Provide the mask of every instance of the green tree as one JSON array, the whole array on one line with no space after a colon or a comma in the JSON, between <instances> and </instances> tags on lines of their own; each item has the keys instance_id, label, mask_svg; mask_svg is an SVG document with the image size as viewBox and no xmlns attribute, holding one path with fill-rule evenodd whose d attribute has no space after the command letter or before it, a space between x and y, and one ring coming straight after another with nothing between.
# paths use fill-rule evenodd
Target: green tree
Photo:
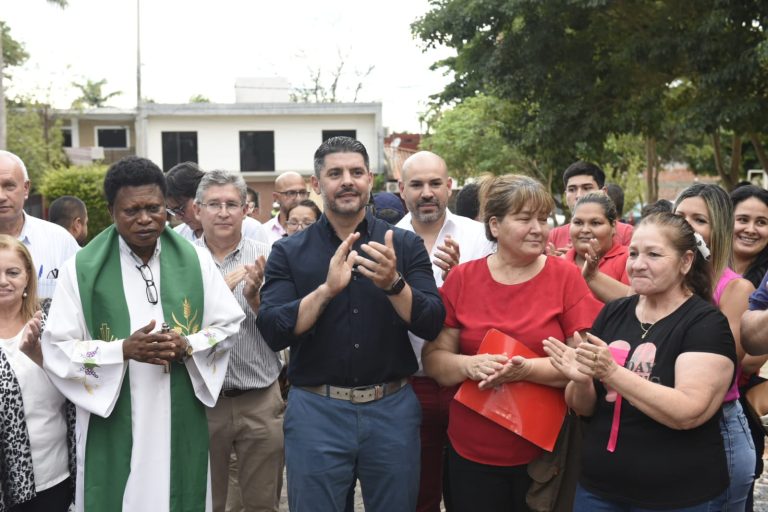
<instances>
[{"instance_id":1,"label":"green tree","mask_svg":"<svg viewBox=\"0 0 768 512\"><path fill-rule=\"evenodd\" d=\"M9 30L1 20L2 27L2 34L0 34L0 149L7 149L7 117L4 80L6 66L16 66L22 64L28 56L21 45L10 37ZM67 0L46 0L51 4L57 5L62 8L67 7ZM10 46L10 51L5 50L6 41ZM6 61L6 55L10 60Z\"/></svg>"},{"instance_id":2,"label":"green tree","mask_svg":"<svg viewBox=\"0 0 768 512\"><path fill-rule=\"evenodd\" d=\"M197 94L190 97L189 102L190 103L210 103L210 99L206 97L201 94Z\"/></svg>"},{"instance_id":3,"label":"green tree","mask_svg":"<svg viewBox=\"0 0 768 512\"><path fill-rule=\"evenodd\" d=\"M23 44L12 37L10 27L4 22L0 21L0 28L2 35L2 58L6 68L20 66L29 58L29 54L26 51ZM7 69L4 68L5 78L10 78Z\"/></svg>"},{"instance_id":4,"label":"green tree","mask_svg":"<svg viewBox=\"0 0 768 512\"><path fill-rule=\"evenodd\" d=\"M64 195L71 195L79 198L88 206L89 228L88 239L89 241L112 223L107 207L103 191L103 184L107 169L105 165L84 166L76 166L49 171L44 175L39 189L49 203Z\"/></svg>"},{"instance_id":5,"label":"green tree","mask_svg":"<svg viewBox=\"0 0 768 512\"><path fill-rule=\"evenodd\" d=\"M712 133L721 126L739 134L750 128L765 130L756 123L742 123L748 119L768 120L768 104L765 100L765 33L768 5L758 0L687 0L619 2L604 0L556 0L544 2L525 2L517 0L437 0L427 14L413 24L414 33L429 47L443 45L454 49L457 54L433 65L453 73L454 79L436 99L443 104L484 92L512 102L522 114L512 135L528 156L558 171L573 160L586 154L601 155L610 136L625 134L639 135L644 140L648 199L656 200L658 170L678 132L672 121L686 119L688 128ZM697 93L685 95L676 90L682 86Z\"/></svg>"},{"instance_id":6,"label":"green tree","mask_svg":"<svg viewBox=\"0 0 768 512\"><path fill-rule=\"evenodd\" d=\"M515 122L516 114L514 107L510 102L488 95L479 94L463 101L451 109L438 114L431 122L431 133L422 140L421 148L433 151L444 158L452 176L462 185L468 177L476 177L484 173L501 174L513 172L534 175L547 181L547 177L540 176L535 162L529 160L507 140L508 127Z\"/></svg>"},{"instance_id":7,"label":"green tree","mask_svg":"<svg viewBox=\"0 0 768 512\"><path fill-rule=\"evenodd\" d=\"M108 93L104 93L102 89L107 83L106 78L95 82L89 79L84 83L79 83L73 82L72 85L80 90L81 94L73 103L73 108L93 107L97 108L106 106L107 101L111 98L122 94L122 91L116 91Z\"/></svg>"},{"instance_id":8,"label":"green tree","mask_svg":"<svg viewBox=\"0 0 768 512\"><path fill-rule=\"evenodd\" d=\"M63 139L60 127L60 121L53 119L50 106L29 100L18 100L12 103L7 115L7 123L9 131L9 136L7 142L7 149L16 154L24 161L29 173L33 188L37 187L42 176L49 170L61 167L66 164L67 159L62 148Z\"/></svg>"}]
</instances>

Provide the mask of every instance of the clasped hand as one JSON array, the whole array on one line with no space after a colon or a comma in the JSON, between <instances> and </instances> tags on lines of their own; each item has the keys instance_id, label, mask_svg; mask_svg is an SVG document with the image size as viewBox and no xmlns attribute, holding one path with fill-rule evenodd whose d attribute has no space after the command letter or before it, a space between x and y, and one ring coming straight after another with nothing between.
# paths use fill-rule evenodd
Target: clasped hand
<instances>
[{"instance_id":1,"label":"clasped hand","mask_svg":"<svg viewBox=\"0 0 768 512\"><path fill-rule=\"evenodd\" d=\"M132 359L139 362L160 365L164 365L170 361L181 360L185 352L186 342L177 332L171 331L167 333L153 332L156 322L152 320L125 339L123 343L123 354L125 360Z\"/></svg>"},{"instance_id":2,"label":"clasped hand","mask_svg":"<svg viewBox=\"0 0 768 512\"><path fill-rule=\"evenodd\" d=\"M525 380L532 370L533 362L530 360L520 356L514 356L510 359L507 355L501 354L480 354L473 356L467 356L464 367L464 373L466 377L472 380L479 381L478 388L485 389L498 386L505 383Z\"/></svg>"}]
</instances>

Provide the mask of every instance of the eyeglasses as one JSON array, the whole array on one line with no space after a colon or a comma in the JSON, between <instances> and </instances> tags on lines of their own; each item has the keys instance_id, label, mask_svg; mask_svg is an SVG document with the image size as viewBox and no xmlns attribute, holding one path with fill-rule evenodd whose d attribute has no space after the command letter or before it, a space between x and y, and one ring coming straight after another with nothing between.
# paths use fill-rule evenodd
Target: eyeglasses
<instances>
[{"instance_id":1,"label":"eyeglasses","mask_svg":"<svg viewBox=\"0 0 768 512\"><path fill-rule=\"evenodd\" d=\"M277 193L291 199L298 197L305 198L309 196L309 192L305 189L300 190L290 190L286 191L278 192Z\"/></svg>"},{"instance_id":2,"label":"eyeglasses","mask_svg":"<svg viewBox=\"0 0 768 512\"><path fill-rule=\"evenodd\" d=\"M156 286L153 279L153 275L151 269L148 265L145 264L140 266L136 266L145 282L146 286L146 292L147 300L152 304L158 304L158 294Z\"/></svg>"},{"instance_id":3,"label":"eyeglasses","mask_svg":"<svg viewBox=\"0 0 768 512\"><path fill-rule=\"evenodd\" d=\"M307 228L316 222L314 221L304 221L300 222L296 220L288 220L286 223L287 226L292 228L295 229L301 226L302 230L303 229Z\"/></svg>"},{"instance_id":4,"label":"eyeglasses","mask_svg":"<svg viewBox=\"0 0 768 512\"><path fill-rule=\"evenodd\" d=\"M224 203L218 202L211 202L209 203L199 203L201 206L206 208L209 213L215 214L219 212L225 208L228 213L233 213L243 208L243 203L228 202Z\"/></svg>"},{"instance_id":5,"label":"eyeglasses","mask_svg":"<svg viewBox=\"0 0 768 512\"><path fill-rule=\"evenodd\" d=\"M167 212L176 217L180 217L180 216L184 215L186 206L187 205L183 204L173 208L166 206L166 208Z\"/></svg>"}]
</instances>

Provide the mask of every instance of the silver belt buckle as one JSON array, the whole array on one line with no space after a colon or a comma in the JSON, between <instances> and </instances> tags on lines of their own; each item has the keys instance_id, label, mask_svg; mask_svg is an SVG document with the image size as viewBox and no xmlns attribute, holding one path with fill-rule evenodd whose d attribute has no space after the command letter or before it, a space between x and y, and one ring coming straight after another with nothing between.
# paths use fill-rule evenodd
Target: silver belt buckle
<instances>
[{"instance_id":1,"label":"silver belt buckle","mask_svg":"<svg viewBox=\"0 0 768 512\"><path fill-rule=\"evenodd\" d=\"M375 386L374 387L374 400L378 400L384 397L385 387L384 385L377 385Z\"/></svg>"}]
</instances>

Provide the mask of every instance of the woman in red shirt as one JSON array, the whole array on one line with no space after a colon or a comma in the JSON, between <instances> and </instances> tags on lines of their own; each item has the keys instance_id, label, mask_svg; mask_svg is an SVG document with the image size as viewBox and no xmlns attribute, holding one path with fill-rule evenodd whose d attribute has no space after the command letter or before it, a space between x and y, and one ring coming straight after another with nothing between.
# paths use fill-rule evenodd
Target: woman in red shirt
<instances>
[{"instance_id":1,"label":"woman in red shirt","mask_svg":"<svg viewBox=\"0 0 768 512\"><path fill-rule=\"evenodd\" d=\"M464 263L452 269L441 290L447 314L443 330L435 341L424 346L422 357L426 374L444 386L456 385L468 379L476 381L482 389L522 380L561 387L565 384L564 377L552 367L543 350L542 341L556 332L570 340L574 332L590 328L602 305L591 294L578 269L560 257L543 255L549 229L547 219L554 206L551 196L538 181L525 176L507 175L486 180L481 190L482 212L488 239L497 243L498 251L485 258ZM448 433L448 494L455 512L526 510L525 497L530 481L525 466L541 452L539 447L454 400L450 406ZM478 354L478 349L487 331L495 328L517 339L540 356L536 358L508 357L502 354Z\"/></svg>"},{"instance_id":2,"label":"woman in red shirt","mask_svg":"<svg viewBox=\"0 0 768 512\"><path fill-rule=\"evenodd\" d=\"M618 214L615 205L607 195L600 193L590 193L579 199L574 208L573 215L570 225L570 233L572 248L564 255L565 259L577 265L580 269L584 267L585 259L591 253L599 256L598 270L610 277L625 284L630 284L626 269L626 263L628 256L628 250L626 246L614 241L615 228Z\"/></svg>"}]
</instances>

